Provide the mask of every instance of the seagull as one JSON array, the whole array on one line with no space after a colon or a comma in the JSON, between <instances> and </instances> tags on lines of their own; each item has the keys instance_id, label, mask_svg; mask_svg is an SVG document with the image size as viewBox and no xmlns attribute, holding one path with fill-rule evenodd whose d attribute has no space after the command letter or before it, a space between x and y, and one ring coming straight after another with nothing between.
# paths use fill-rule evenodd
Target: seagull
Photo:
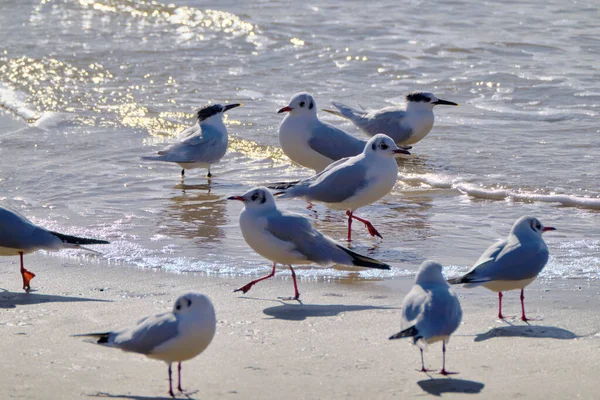
<instances>
[{"instance_id":1,"label":"seagull","mask_svg":"<svg viewBox=\"0 0 600 400\"><path fill-rule=\"evenodd\" d=\"M274 197L266 187L257 187L240 196L232 196L227 200L237 200L244 203L244 208L241 213L239 222L243 237L249 246L259 254L273 262L271 273L255 280L236 290L246 293L257 283L274 276L277 264L283 264L289 267L292 275L295 293L293 298L286 298L286 300L299 300L300 294L298 290L295 273L292 264L308 264L315 263L325 265L333 263L386 270L390 269L389 265L354 252L340 245L314 228L305 216L280 210L276 205Z\"/></svg>"},{"instance_id":2,"label":"seagull","mask_svg":"<svg viewBox=\"0 0 600 400\"><path fill-rule=\"evenodd\" d=\"M316 173L320 172L336 160L361 154L367 142L357 138L330 124L322 121L318 118L316 102L311 94L302 92L294 95L287 106L280 109L278 113L288 113L279 127L279 140L284 153L293 161L305 167L315 170ZM411 149L408 146L405 150Z\"/></svg>"},{"instance_id":3,"label":"seagull","mask_svg":"<svg viewBox=\"0 0 600 400\"><path fill-rule=\"evenodd\" d=\"M9 210L0 206L0 256L20 256L20 270L23 282L23 288L26 292L30 290L30 281L36 275L24 267L23 258L24 254L30 253L40 249L51 251L65 249L81 249L96 252L81 245L109 244L109 241L94 239L84 238L62 234L57 232L47 230L34 224L20 214Z\"/></svg>"},{"instance_id":4,"label":"seagull","mask_svg":"<svg viewBox=\"0 0 600 400\"><path fill-rule=\"evenodd\" d=\"M423 348L427 345L442 340L443 361L441 375L453 374L445 370L445 360L446 344L449 340L450 336L460 325L462 317L462 310L457 295L443 278L442 271L442 265L436 262L427 260L422 263L416 277L415 284L403 300L402 311L402 331L390 337L390 340L408 337L412 337L415 344L419 345L422 365L421 372L427 372L423 358Z\"/></svg>"},{"instance_id":5,"label":"seagull","mask_svg":"<svg viewBox=\"0 0 600 400\"><path fill-rule=\"evenodd\" d=\"M388 135L399 145L410 145L419 142L431 131L434 121L433 109L435 105L448 105L459 106L454 102L438 99L433 93L423 92L414 92L406 95L406 107L391 106L378 110L368 111L354 108L335 101L330 102L337 110L322 109L325 111L349 120L361 130L369 136L381 133Z\"/></svg>"},{"instance_id":6,"label":"seagull","mask_svg":"<svg viewBox=\"0 0 600 400\"><path fill-rule=\"evenodd\" d=\"M191 292L181 296L177 299L171 312L151 316L138 321L136 326L118 331L113 331L102 333L93 333L72 335L78 337L94 337L96 343L108 347L118 348L126 352L132 352L145 355L150 358L164 361L168 364L169 386L169 394L174 398L172 386L172 363L178 362L178 391L183 392L181 385L181 363L193 358L203 352L208 346L212 340L216 329L216 317L213 305L208 297L200 293Z\"/></svg>"},{"instance_id":7,"label":"seagull","mask_svg":"<svg viewBox=\"0 0 600 400\"><path fill-rule=\"evenodd\" d=\"M502 310L502 291L521 289L520 297L522 312L521 320L527 321L524 305L524 288L535 280L546 264L549 257L549 251L542 237L543 232L557 230L552 227L545 227L536 217L523 216L515 222L506 240L499 241L488 248L474 265L469 272L460 277L447 280L451 284L468 284L464 287L483 286L493 291L498 292L499 304L498 318L503 319Z\"/></svg>"},{"instance_id":8,"label":"seagull","mask_svg":"<svg viewBox=\"0 0 600 400\"><path fill-rule=\"evenodd\" d=\"M179 137L179 142L170 146L163 150L159 151L157 156L143 156L142 160L173 162L182 167L181 176L183 178L185 174L185 169L204 168L208 169L207 177L211 179L210 165L219 162L226 152L228 144L228 134L227 129L223 121L223 114L229 110L242 105L243 104L230 104L226 105L214 104L202 108L196 111L197 123L183 131Z\"/></svg>"},{"instance_id":9,"label":"seagull","mask_svg":"<svg viewBox=\"0 0 600 400\"><path fill-rule=\"evenodd\" d=\"M327 207L340 210L345 210L348 217L348 241L351 241L351 232L352 218L365 224L371 236L382 237L370 222L354 215L354 211L359 208L374 203L389 193L395 185L398 174L398 166L395 160L397 154L410 154L405 150L398 148L391 138L383 134L377 134L368 141L361 154L352 157L341 159L331 164L323 171L306 179L272 187L274 189L286 190L275 194L283 198L303 197L308 201L314 201L324 203Z\"/></svg>"}]
</instances>

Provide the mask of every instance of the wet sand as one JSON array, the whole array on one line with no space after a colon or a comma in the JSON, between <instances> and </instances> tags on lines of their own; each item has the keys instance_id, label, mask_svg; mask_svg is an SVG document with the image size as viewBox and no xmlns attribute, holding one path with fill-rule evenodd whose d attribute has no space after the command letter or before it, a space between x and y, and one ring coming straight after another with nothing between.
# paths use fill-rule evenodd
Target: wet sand
<instances>
[{"instance_id":1,"label":"wet sand","mask_svg":"<svg viewBox=\"0 0 600 400\"><path fill-rule=\"evenodd\" d=\"M177 296L191 290L203 292L214 301L219 326L213 342L203 354L183 365L183 386L193 399L324 399L467 398L499 399L596 398L600 365L597 361L600 336L600 284L596 282L554 281L534 284L525 292L528 316L539 319L527 324L516 319L520 312L518 292L506 293L504 313L515 318L504 322L497 320L497 297L484 289L458 289L464 312L463 323L448 345L447 370L461 372L448 378L436 373L419 373L419 351L406 340L390 341L386 338L399 330L400 305L413 280L316 282L303 280L298 283L303 303L277 301L277 297L292 295L292 281L285 278L261 282L246 295L231 292L249 279L145 271L121 265L89 264L89 259L53 257L40 254L26 257L27 267L37 274L31 285L36 291L25 295L20 288L17 259L1 258L0 327L1 331L0 398L57 399L96 397L137 399L168 398L167 368L165 363L91 344L69 335L123 327L147 315L169 310ZM426 366L438 370L441 365L441 344L434 344L425 353Z\"/></svg>"}]
</instances>

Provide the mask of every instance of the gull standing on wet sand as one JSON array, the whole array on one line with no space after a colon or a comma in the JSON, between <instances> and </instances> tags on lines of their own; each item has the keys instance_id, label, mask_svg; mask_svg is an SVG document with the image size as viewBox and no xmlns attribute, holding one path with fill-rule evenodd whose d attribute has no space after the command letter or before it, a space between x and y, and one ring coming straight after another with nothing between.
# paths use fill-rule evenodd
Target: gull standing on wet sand
<instances>
[{"instance_id":1,"label":"gull standing on wet sand","mask_svg":"<svg viewBox=\"0 0 600 400\"><path fill-rule=\"evenodd\" d=\"M179 136L179 142L170 146L163 150L159 151L157 156L143 156L142 160L171 162L178 164L182 168L181 175L183 179L186 169L204 168L208 169L207 177L211 179L210 165L219 162L226 152L228 144L228 132L223 120L224 113L233 108L240 106L242 104L231 104L227 105L215 104L199 109L196 113L197 123L183 131Z\"/></svg>"},{"instance_id":2,"label":"gull standing on wet sand","mask_svg":"<svg viewBox=\"0 0 600 400\"><path fill-rule=\"evenodd\" d=\"M36 275L24 268L23 255L29 253L39 250L57 251L63 249L81 249L94 252L96 251L81 246L83 245L108 244L108 241L95 239L84 238L62 234L57 232L50 231L34 224L19 214L2 207L0 207L0 256L14 256L19 255L20 259L20 270L22 277L24 290L30 291L30 281Z\"/></svg>"},{"instance_id":3,"label":"gull standing on wet sand","mask_svg":"<svg viewBox=\"0 0 600 400\"><path fill-rule=\"evenodd\" d=\"M424 261L420 267L415 280L415 284L403 300L402 309L402 331L390 337L390 340L408 337L412 337L420 349L422 366L421 371L426 373L423 356L423 347L442 340L443 361L440 373L444 375L452 374L445 369L445 360L446 344L449 340L450 336L460 325L462 318L462 310L457 296L442 275L442 265L432 261Z\"/></svg>"},{"instance_id":4,"label":"gull standing on wet sand","mask_svg":"<svg viewBox=\"0 0 600 400\"><path fill-rule=\"evenodd\" d=\"M431 131L434 123L434 116L433 109L435 105L448 105L459 106L453 102L439 99L431 93L423 92L415 92L406 95L406 107L391 106L378 110L362 110L347 106L339 102L334 101L330 103L338 110L322 110L349 120L366 134L370 136L383 133L389 136L399 145L410 145L419 142Z\"/></svg>"},{"instance_id":5,"label":"gull standing on wet sand","mask_svg":"<svg viewBox=\"0 0 600 400\"><path fill-rule=\"evenodd\" d=\"M300 294L298 290L295 273L292 264L310 264L314 263L325 265L334 263L347 265L389 270L388 265L371 258L361 255L341 246L315 229L307 218L301 215L283 211L278 208L270 191L264 187L257 187L240 196L232 196L227 200L238 200L244 202L244 208L241 213L239 222L243 237L249 246L259 254L273 262L272 270L270 274L252 281L235 291L248 292L254 284L274 276L277 264L288 265L292 274L295 294L290 300L299 300Z\"/></svg>"},{"instance_id":6,"label":"gull standing on wet sand","mask_svg":"<svg viewBox=\"0 0 600 400\"><path fill-rule=\"evenodd\" d=\"M389 193L396 183L398 174L398 166L395 159L396 154L411 154L405 150L398 148L392 139L383 134L378 134L369 140L362 153L356 156L339 160L333 163L320 173L300 181L272 187L276 189L282 189L286 191L281 193L281 198L289 198L302 197L306 200L320 202L333 209L345 210L348 217L348 241L351 241L351 231L352 219L356 219L366 225L369 232L372 236L382 237L370 222L353 214L356 209L374 203Z\"/></svg>"},{"instance_id":7,"label":"gull standing on wet sand","mask_svg":"<svg viewBox=\"0 0 600 400\"><path fill-rule=\"evenodd\" d=\"M294 95L287 106L280 109L278 113L288 113L281 123L279 129L279 141L283 151L291 160L305 167L315 170L316 174L320 172L333 162L343 158L355 156L362 153L367 141L357 138L330 124L320 120L317 115L317 106L313 96L308 93L301 92Z\"/></svg>"},{"instance_id":8,"label":"gull standing on wet sand","mask_svg":"<svg viewBox=\"0 0 600 400\"><path fill-rule=\"evenodd\" d=\"M134 327L118 331L73 335L77 337L93 337L98 339L95 343L108 347L115 347L127 352L132 352L145 355L150 358L164 361L168 364L169 386L169 395L175 397L172 387L172 363L178 362L178 391L183 392L181 385L181 363L198 355L206 349L212 340L216 329L216 320L215 311L212 303L208 297L199 293L191 292L179 297L176 301L172 311L144 318Z\"/></svg>"},{"instance_id":9,"label":"gull standing on wet sand","mask_svg":"<svg viewBox=\"0 0 600 400\"><path fill-rule=\"evenodd\" d=\"M543 232L556 230L552 227L545 227L537 218L525 216L518 219L514 224L507 238L494 244L488 248L470 270L464 276L447 280L451 284L465 284L467 288L479 286L483 286L493 291L498 292L499 304L498 318L503 319L502 304L503 291L521 289L520 297L522 312L521 320L527 321L524 305L524 288L535 280L546 264L549 257L549 251L542 237Z\"/></svg>"}]
</instances>

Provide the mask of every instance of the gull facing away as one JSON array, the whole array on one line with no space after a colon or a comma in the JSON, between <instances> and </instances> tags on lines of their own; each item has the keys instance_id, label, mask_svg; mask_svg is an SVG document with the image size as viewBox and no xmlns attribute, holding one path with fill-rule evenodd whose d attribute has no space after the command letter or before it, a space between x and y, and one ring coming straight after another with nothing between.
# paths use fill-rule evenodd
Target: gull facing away
<instances>
[{"instance_id":1,"label":"gull facing away","mask_svg":"<svg viewBox=\"0 0 600 400\"><path fill-rule=\"evenodd\" d=\"M259 254L273 262L272 270L270 274L252 281L244 286L236 290L246 293L257 283L274 276L277 264L283 264L289 267L292 275L294 287L294 297L288 300L299 300L300 294L298 290L295 273L292 264L307 264L316 263L322 265L329 265L333 263L387 270L391 269L388 265L371 258L356 253L340 245L314 228L306 217L298 214L286 212L279 209L271 192L266 187L257 187L240 196L232 196L227 200L238 200L244 202L244 208L241 213L239 222L243 237L249 246Z\"/></svg>"},{"instance_id":2,"label":"gull facing away","mask_svg":"<svg viewBox=\"0 0 600 400\"><path fill-rule=\"evenodd\" d=\"M178 362L178 391L183 392L181 385L181 363L198 355L206 349L212 340L216 329L216 320L215 311L212 303L208 297L199 293L191 292L181 296L177 299L171 312L151 316L138 321L137 326L118 331L72 335L78 337L91 337L96 338L95 343L108 347L118 348L126 352L132 352L142 354L153 359L164 361L168 364L169 386L169 394L175 398L172 387L172 363Z\"/></svg>"},{"instance_id":3,"label":"gull facing away","mask_svg":"<svg viewBox=\"0 0 600 400\"><path fill-rule=\"evenodd\" d=\"M94 252L96 251L81 246L85 245L104 244L109 244L109 242L104 240L84 238L62 234L57 232L47 230L34 224L21 215L0 206L0 256L14 256L19 255L20 259L20 270L22 277L24 290L30 291L30 281L36 275L24 267L23 258L24 254L30 253L39 250L57 251L63 249L81 249Z\"/></svg>"},{"instance_id":4,"label":"gull facing away","mask_svg":"<svg viewBox=\"0 0 600 400\"><path fill-rule=\"evenodd\" d=\"M315 170L316 173L320 172L333 162L348 157L356 156L362 152L367 142L357 138L330 124L320 120L317 115L317 107L313 96L308 93L301 92L294 95L287 106L280 109L278 113L288 113L281 123L279 129L279 141L283 151L291 160L305 167ZM405 150L411 149L408 146Z\"/></svg>"},{"instance_id":5,"label":"gull facing away","mask_svg":"<svg viewBox=\"0 0 600 400\"><path fill-rule=\"evenodd\" d=\"M416 276L415 284L403 300L402 311L402 331L390 337L390 340L408 337L412 337L415 344L419 345L422 365L421 372L428 372L424 365L423 348L429 344L442 341L443 363L440 373L444 375L453 374L445 370L445 360L446 344L449 340L450 336L460 325L462 318L462 310L457 296L442 275L442 265L433 261L423 261Z\"/></svg>"},{"instance_id":6,"label":"gull facing away","mask_svg":"<svg viewBox=\"0 0 600 400\"><path fill-rule=\"evenodd\" d=\"M313 176L297 182L293 182L272 187L274 189L286 190L277 194L282 198L289 198L302 197L306 200L320 202L333 209L345 210L348 217L348 241L351 241L351 232L352 218L365 224L371 236L382 237L370 222L354 215L354 211L359 208L374 203L389 193L396 183L398 174L398 166L395 159L396 154L405 154L409 152L397 147L391 138L383 134L378 134L369 140L361 153L356 156L339 160L331 164L323 171Z\"/></svg>"},{"instance_id":7,"label":"gull facing away","mask_svg":"<svg viewBox=\"0 0 600 400\"><path fill-rule=\"evenodd\" d=\"M549 257L549 251L542 237L543 232L556 230L552 227L546 227L535 217L523 216L515 222L506 240L499 241L488 248L469 271L463 276L447 280L451 284L465 284L467 288L479 286L483 286L493 291L498 292L499 304L498 318L503 319L502 310L502 291L521 289L520 297L522 312L521 320L527 321L524 305L524 288L535 280L546 264Z\"/></svg>"},{"instance_id":8,"label":"gull facing away","mask_svg":"<svg viewBox=\"0 0 600 400\"><path fill-rule=\"evenodd\" d=\"M212 177L210 170L210 165L219 162L226 152L228 144L228 132L223 120L224 113L233 108L240 106L242 104L229 104L227 105L215 104L200 108L196 113L197 123L183 131L179 137L179 142L170 146L163 150L159 151L157 156L143 156L141 160L162 161L176 163L182 168L181 175L183 179L186 169L204 168L208 169L207 178Z\"/></svg>"},{"instance_id":9,"label":"gull facing away","mask_svg":"<svg viewBox=\"0 0 600 400\"><path fill-rule=\"evenodd\" d=\"M399 145L410 145L419 142L431 131L434 121L433 109L435 105L448 105L459 106L453 102L439 99L431 93L423 92L414 92L406 95L406 107L392 106L372 111L357 109L335 101L330 102L338 110L322 110L349 120L356 126L369 136L381 133L388 135Z\"/></svg>"}]
</instances>

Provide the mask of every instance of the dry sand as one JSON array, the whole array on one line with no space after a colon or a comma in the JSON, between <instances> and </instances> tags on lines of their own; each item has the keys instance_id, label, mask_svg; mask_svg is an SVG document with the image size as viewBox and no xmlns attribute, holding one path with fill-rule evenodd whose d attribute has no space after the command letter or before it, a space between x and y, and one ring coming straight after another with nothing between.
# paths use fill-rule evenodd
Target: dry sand
<instances>
[{"instance_id":1,"label":"dry sand","mask_svg":"<svg viewBox=\"0 0 600 400\"><path fill-rule=\"evenodd\" d=\"M167 365L138 355L98 346L69 335L122 327L144 316L169 310L176 296L195 289L211 297L216 307L218 323L216 336L206 352L183 365L183 385L195 399L391 399L436 397L498 399L598 398L600 387L600 312L600 285L596 282L555 282L535 283L525 292L528 316L542 318L528 325L515 319L504 323L496 319L496 295L483 289L458 289L464 312L463 323L448 345L447 368L460 373L449 378L433 373L419 373L419 351L406 340L389 341L386 337L398 331L401 300L411 285L412 280L374 281L299 282L303 303L278 301L276 296L288 296L294 293L290 279L272 279L258 284L245 296L231 291L247 282L248 278L223 278L144 271L120 265L87 264L90 260L34 255L26 257L27 266L37 274L31 285L37 291L27 294L21 292L17 259L1 258L0 327L1 332L0 399L64 399L94 397L139 399L168 398ZM441 344L434 344L425 353L427 367L439 369L441 365ZM518 292L506 293L504 314L519 316Z\"/></svg>"}]
</instances>

